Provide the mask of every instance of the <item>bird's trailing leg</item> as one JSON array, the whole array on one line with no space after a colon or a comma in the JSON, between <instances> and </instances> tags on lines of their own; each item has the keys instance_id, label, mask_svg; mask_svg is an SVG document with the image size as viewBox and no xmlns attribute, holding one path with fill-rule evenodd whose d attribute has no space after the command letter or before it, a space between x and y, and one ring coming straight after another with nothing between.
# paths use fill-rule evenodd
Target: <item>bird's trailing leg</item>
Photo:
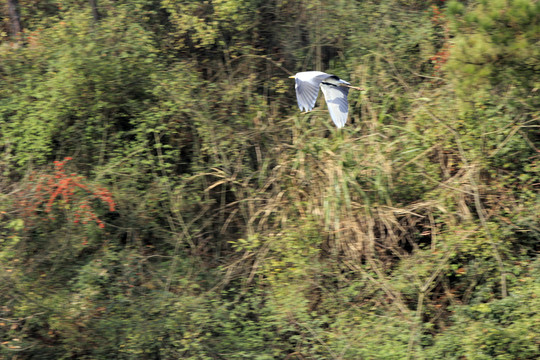
<instances>
[{"instance_id":1,"label":"bird's trailing leg","mask_svg":"<svg viewBox=\"0 0 540 360\"><path fill-rule=\"evenodd\" d=\"M363 91L364 91L364 89L359 87L349 85L345 84L338 84L341 86L356 90Z\"/></svg>"}]
</instances>

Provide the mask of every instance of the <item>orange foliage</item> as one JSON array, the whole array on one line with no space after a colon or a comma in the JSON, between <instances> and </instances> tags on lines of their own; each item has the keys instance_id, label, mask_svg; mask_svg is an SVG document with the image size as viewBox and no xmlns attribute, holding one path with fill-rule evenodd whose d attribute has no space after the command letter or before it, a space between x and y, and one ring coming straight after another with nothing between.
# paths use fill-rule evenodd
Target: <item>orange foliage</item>
<instances>
[{"instance_id":1,"label":"orange foliage","mask_svg":"<svg viewBox=\"0 0 540 360\"><path fill-rule=\"evenodd\" d=\"M60 199L67 205L73 204L77 207L74 212L74 223L81 223L86 224L93 221L101 228L106 227L102 220L98 218L89 202L92 199L99 199L109 205L109 211L115 211L115 203L109 190L102 187L92 187L86 184L84 177L75 173L66 174L65 169L65 164L73 158L67 157L62 161L54 161L54 173L42 175L36 180L34 175L30 179L32 182L25 190L19 204L23 211L25 218L36 214L41 205L46 213L51 213L54 205Z\"/></svg>"}]
</instances>

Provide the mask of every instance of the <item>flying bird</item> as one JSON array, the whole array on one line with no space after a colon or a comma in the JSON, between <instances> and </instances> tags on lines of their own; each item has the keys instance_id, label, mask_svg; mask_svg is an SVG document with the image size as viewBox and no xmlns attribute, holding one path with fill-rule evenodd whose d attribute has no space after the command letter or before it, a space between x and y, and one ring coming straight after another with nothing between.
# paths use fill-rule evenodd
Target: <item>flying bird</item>
<instances>
[{"instance_id":1,"label":"flying bird","mask_svg":"<svg viewBox=\"0 0 540 360\"><path fill-rule=\"evenodd\" d=\"M289 77L295 79L295 87L298 104L301 111L310 111L314 108L319 91L319 87L322 89L328 108L331 117L334 123L338 128L342 128L346 124L348 113L348 104L347 97L350 89L363 90L362 88L351 86L349 82L345 81L334 75L318 71L309 71L305 72L300 72L295 75Z\"/></svg>"}]
</instances>

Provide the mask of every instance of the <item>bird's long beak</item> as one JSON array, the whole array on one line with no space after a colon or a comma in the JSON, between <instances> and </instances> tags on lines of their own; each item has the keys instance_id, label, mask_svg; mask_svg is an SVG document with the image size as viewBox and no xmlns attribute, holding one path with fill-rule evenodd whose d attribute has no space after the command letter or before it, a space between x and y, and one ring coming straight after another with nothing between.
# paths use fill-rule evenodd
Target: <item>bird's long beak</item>
<instances>
[{"instance_id":1,"label":"bird's long beak","mask_svg":"<svg viewBox=\"0 0 540 360\"><path fill-rule=\"evenodd\" d=\"M289 78L294 79L295 77L295 75L291 75L293 76L289 76Z\"/></svg>"}]
</instances>

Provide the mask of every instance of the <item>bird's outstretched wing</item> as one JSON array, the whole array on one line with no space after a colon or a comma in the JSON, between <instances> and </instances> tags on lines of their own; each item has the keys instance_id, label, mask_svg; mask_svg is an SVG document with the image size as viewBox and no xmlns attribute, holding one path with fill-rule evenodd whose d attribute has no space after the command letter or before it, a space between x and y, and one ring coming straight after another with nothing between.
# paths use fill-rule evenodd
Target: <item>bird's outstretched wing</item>
<instances>
[{"instance_id":1,"label":"bird's outstretched wing","mask_svg":"<svg viewBox=\"0 0 540 360\"><path fill-rule=\"evenodd\" d=\"M325 97L329 112L332 119L335 124L338 128L342 128L345 124L347 120L348 114L348 103L347 96L350 88L323 82L320 86ZM343 81L343 83L349 84L347 83Z\"/></svg>"},{"instance_id":2,"label":"bird's outstretched wing","mask_svg":"<svg viewBox=\"0 0 540 360\"><path fill-rule=\"evenodd\" d=\"M319 91L320 83L326 78L330 75L320 72L314 72L308 72L298 73L295 79L295 87L298 105L301 111L310 111L314 108Z\"/></svg>"}]
</instances>

